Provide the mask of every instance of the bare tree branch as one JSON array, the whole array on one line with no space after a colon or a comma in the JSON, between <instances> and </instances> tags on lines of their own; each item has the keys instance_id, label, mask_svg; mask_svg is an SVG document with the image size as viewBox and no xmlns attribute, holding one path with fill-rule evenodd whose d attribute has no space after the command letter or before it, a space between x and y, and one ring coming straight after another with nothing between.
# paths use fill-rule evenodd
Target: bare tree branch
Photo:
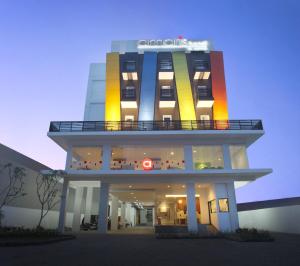
<instances>
[{"instance_id":1,"label":"bare tree branch","mask_svg":"<svg viewBox=\"0 0 300 266\"><path fill-rule=\"evenodd\" d=\"M58 192L59 192L59 182L61 179L60 174L62 173L59 171L54 170L46 174L41 174L37 175L36 179L37 191L38 200L39 200L41 207L40 218L38 223L37 228L40 228L43 220L50 210L52 209L58 204L59 200L56 200Z\"/></svg>"},{"instance_id":2,"label":"bare tree branch","mask_svg":"<svg viewBox=\"0 0 300 266\"><path fill-rule=\"evenodd\" d=\"M18 198L27 195L24 191L24 178L26 177L26 173L24 168L20 167L15 167L10 163L3 165L0 166L0 172L4 172L4 175L7 171L8 180L8 184L1 189L0 192L0 212L3 213L2 211L2 207L12 202ZM3 215L0 215L0 226L1 224L1 219Z\"/></svg>"}]
</instances>

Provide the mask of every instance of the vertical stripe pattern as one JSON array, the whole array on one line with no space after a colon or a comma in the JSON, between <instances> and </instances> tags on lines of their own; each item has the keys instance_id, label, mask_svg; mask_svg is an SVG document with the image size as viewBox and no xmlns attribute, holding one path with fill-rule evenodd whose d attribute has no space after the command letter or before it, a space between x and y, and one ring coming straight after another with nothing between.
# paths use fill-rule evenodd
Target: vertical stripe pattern
<instances>
[{"instance_id":1,"label":"vertical stripe pattern","mask_svg":"<svg viewBox=\"0 0 300 266\"><path fill-rule=\"evenodd\" d=\"M186 56L184 52L173 52L172 55L174 67L177 92L178 101L180 117L181 121L186 120L196 120L195 110L193 98L191 85L189 77L188 69L187 65Z\"/></svg>"},{"instance_id":2,"label":"vertical stripe pattern","mask_svg":"<svg viewBox=\"0 0 300 266\"><path fill-rule=\"evenodd\" d=\"M219 51L211 51L210 54L211 71L212 89L212 93L214 98L213 113L213 119L216 120L228 120L227 98L226 89L224 69L223 58L223 53Z\"/></svg>"},{"instance_id":3,"label":"vertical stripe pattern","mask_svg":"<svg viewBox=\"0 0 300 266\"><path fill-rule=\"evenodd\" d=\"M143 62L141 87L140 98L139 116L138 119L140 121L150 121L154 120L155 100L156 83L157 61L157 52L145 52Z\"/></svg>"},{"instance_id":4,"label":"vertical stripe pattern","mask_svg":"<svg viewBox=\"0 0 300 266\"><path fill-rule=\"evenodd\" d=\"M105 113L105 120L106 122L113 121L120 121L121 119L120 96L120 70L119 57L119 53L108 53L106 59L106 90ZM110 129L114 129L113 127Z\"/></svg>"}]
</instances>

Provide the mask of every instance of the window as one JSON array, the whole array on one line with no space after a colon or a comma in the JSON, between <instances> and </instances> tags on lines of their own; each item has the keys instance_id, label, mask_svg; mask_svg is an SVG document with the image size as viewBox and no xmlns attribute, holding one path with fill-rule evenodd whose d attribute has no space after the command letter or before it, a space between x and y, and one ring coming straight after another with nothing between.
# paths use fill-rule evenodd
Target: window
<instances>
[{"instance_id":1,"label":"window","mask_svg":"<svg viewBox=\"0 0 300 266\"><path fill-rule=\"evenodd\" d=\"M172 70L172 60L170 59L163 59L161 60L160 61L160 69L163 70Z\"/></svg>"},{"instance_id":2,"label":"window","mask_svg":"<svg viewBox=\"0 0 300 266\"><path fill-rule=\"evenodd\" d=\"M126 91L125 89L126 97L135 97L135 87L133 86L126 86Z\"/></svg>"},{"instance_id":3,"label":"window","mask_svg":"<svg viewBox=\"0 0 300 266\"><path fill-rule=\"evenodd\" d=\"M199 71L203 70L207 70L208 68L208 62L206 60L196 59L194 61L194 69Z\"/></svg>"},{"instance_id":4,"label":"window","mask_svg":"<svg viewBox=\"0 0 300 266\"><path fill-rule=\"evenodd\" d=\"M125 121L128 122L133 122L134 120L134 115L125 115Z\"/></svg>"},{"instance_id":5,"label":"window","mask_svg":"<svg viewBox=\"0 0 300 266\"><path fill-rule=\"evenodd\" d=\"M229 209L228 198L223 198L218 200L219 204L219 212L229 212Z\"/></svg>"},{"instance_id":6,"label":"window","mask_svg":"<svg viewBox=\"0 0 300 266\"><path fill-rule=\"evenodd\" d=\"M135 71L136 67L136 62L134 61L129 61L125 62L125 67L126 71Z\"/></svg>"},{"instance_id":7,"label":"window","mask_svg":"<svg viewBox=\"0 0 300 266\"><path fill-rule=\"evenodd\" d=\"M68 166L72 169L79 170L97 170L101 169L102 165L102 148L100 147L73 147L72 152L72 162L70 166Z\"/></svg>"},{"instance_id":8,"label":"window","mask_svg":"<svg viewBox=\"0 0 300 266\"><path fill-rule=\"evenodd\" d=\"M170 85L163 85L165 86L161 86L161 97L172 97L172 90Z\"/></svg>"},{"instance_id":9,"label":"window","mask_svg":"<svg viewBox=\"0 0 300 266\"><path fill-rule=\"evenodd\" d=\"M163 115L163 121L166 122L171 122L172 120L172 115Z\"/></svg>"},{"instance_id":10,"label":"window","mask_svg":"<svg viewBox=\"0 0 300 266\"><path fill-rule=\"evenodd\" d=\"M200 120L210 120L210 116L206 114L204 115L200 115Z\"/></svg>"},{"instance_id":11,"label":"window","mask_svg":"<svg viewBox=\"0 0 300 266\"><path fill-rule=\"evenodd\" d=\"M223 157L222 146L214 145L204 145L202 146L193 146L193 160L194 168L195 170L216 169L223 169L224 167Z\"/></svg>"},{"instance_id":12,"label":"window","mask_svg":"<svg viewBox=\"0 0 300 266\"><path fill-rule=\"evenodd\" d=\"M143 160L146 158L151 159L153 163L153 169L158 170L185 169L184 153L183 146L178 145L174 146L142 145L124 145L122 146L116 146L112 147L111 169L116 170L143 170Z\"/></svg>"},{"instance_id":13,"label":"window","mask_svg":"<svg viewBox=\"0 0 300 266\"><path fill-rule=\"evenodd\" d=\"M244 169L249 167L248 162L248 160L245 146L236 145L232 145L228 148L230 149L231 163L233 169Z\"/></svg>"}]
</instances>

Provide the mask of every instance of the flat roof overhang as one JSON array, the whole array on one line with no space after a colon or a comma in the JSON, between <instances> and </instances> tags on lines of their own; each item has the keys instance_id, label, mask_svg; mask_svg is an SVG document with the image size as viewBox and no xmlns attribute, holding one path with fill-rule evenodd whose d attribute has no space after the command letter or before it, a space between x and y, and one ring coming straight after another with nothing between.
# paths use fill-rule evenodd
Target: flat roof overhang
<instances>
[{"instance_id":1,"label":"flat roof overhang","mask_svg":"<svg viewBox=\"0 0 300 266\"><path fill-rule=\"evenodd\" d=\"M144 145L163 144L167 145L182 144L200 145L203 144L207 145L212 144L239 144L249 146L252 144L264 134L264 130L169 130L167 131L120 131L86 132L48 132L48 137L52 139L56 143L65 150L72 146L85 146L90 145L92 146L105 144L120 145Z\"/></svg>"},{"instance_id":2,"label":"flat roof overhang","mask_svg":"<svg viewBox=\"0 0 300 266\"><path fill-rule=\"evenodd\" d=\"M253 181L268 174L272 173L272 169L208 169L200 171L192 170L191 171L185 170L168 170L164 171L160 170L143 171L143 170L138 171L134 170L102 170L98 171L94 170L67 170L64 176L70 180L79 181L91 181L98 180L103 182L123 184L130 183L185 183L189 182L202 183L218 182L243 181Z\"/></svg>"}]
</instances>

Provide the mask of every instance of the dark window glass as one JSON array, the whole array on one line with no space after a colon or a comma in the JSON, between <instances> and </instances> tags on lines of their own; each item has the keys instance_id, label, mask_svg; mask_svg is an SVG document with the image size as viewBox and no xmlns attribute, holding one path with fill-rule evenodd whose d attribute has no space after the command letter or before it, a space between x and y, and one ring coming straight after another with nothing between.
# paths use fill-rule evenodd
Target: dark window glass
<instances>
[{"instance_id":1,"label":"dark window glass","mask_svg":"<svg viewBox=\"0 0 300 266\"><path fill-rule=\"evenodd\" d=\"M136 67L136 62L134 61L129 61L125 62L125 67L126 71L135 71Z\"/></svg>"}]
</instances>

